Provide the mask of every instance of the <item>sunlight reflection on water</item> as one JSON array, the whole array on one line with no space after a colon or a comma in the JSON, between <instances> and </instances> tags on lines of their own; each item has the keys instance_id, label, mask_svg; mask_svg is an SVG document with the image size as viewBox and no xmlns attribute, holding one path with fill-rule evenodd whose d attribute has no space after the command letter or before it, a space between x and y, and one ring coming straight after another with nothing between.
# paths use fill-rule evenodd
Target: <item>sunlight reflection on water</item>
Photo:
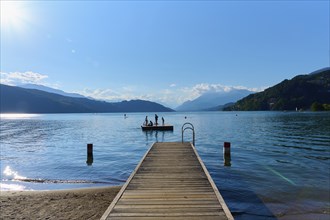
<instances>
[{"instance_id":1,"label":"sunlight reflection on water","mask_svg":"<svg viewBox=\"0 0 330 220\"><path fill-rule=\"evenodd\" d=\"M12 170L9 166L6 166L3 172L3 174L7 176L8 177L12 177L9 179L18 180L23 180L27 178L19 175L18 174L17 172Z\"/></svg>"},{"instance_id":2,"label":"sunlight reflection on water","mask_svg":"<svg viewBox=\"0 0 330 220\"><path fill-rule=\"evenodd\" d=\"M40 114L31 114L15 113L10 113L6 114L0 114L0 118L3 119L29 119L34 118L40 116Z\"/></svg>"}]
</instances>

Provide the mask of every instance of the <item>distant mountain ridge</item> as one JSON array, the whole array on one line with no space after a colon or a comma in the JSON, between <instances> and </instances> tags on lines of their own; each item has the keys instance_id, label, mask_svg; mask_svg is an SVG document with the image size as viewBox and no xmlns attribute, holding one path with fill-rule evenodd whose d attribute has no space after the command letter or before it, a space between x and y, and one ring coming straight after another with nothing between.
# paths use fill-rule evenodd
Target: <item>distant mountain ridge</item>
<instances>
[{"instance_id":1,"label":"distant mountain ridge","mask_svg":"<svg viewBox=\"0 0 330 220\"><path fill-rule=\"evenodd\" d=\"M205 109L205 111L222 111L222 110L235 104L234 102L229 102L231 103L227 103L223 105L219 105L211 108Z\"/></svg>"},{"instance_id":2,"label":"distant mountain ridge","mask_svg":"<svg viewBox=\"0 0 330 220\"><path fill-rule=\"evenodd\" d=\"M324 68L305 75L299 75L289 80L285 80L280 83L261 92L250 95L238 101L233 105L224 109L225 110L239 110L246 111L269 110L308 110L312 109L312 104L317 105L318 104L328 106L330 103L330 68Z\"/></svg>"},{"instance_id":3,"label":"distant mountain ridge","mask_svg":"<svg viewBox=\"0 0 330 220\"><path fill-rule=\"evenodd\" d=\"M312 72L308 74L311 75L312 75L327 71L329 71L330 69L330 67L327 67L320 69Z\"/></svg>"},{"instance_id":4,"label":"distant mountain ridge","mask_svg":"<svg viewBox=\"0 0 330 220\"><path fill-rule=\"evenodd\" d=\"M174 109L177 111L196 111L211 110L218 109L216 110L221 110L222 106L236 101L252 93L251 91L242 89L234 89L228 92L208 92L203 94L197 98L191 101L187 101L185 102L181 105Z\"/></svg>"},{"instance_id":5,"label":"distant mountain ridge","mask_svg":"<svg viewBox=\"0 0 330 220\"><path fill-rule=\"evenodd\" d=\"M70 97L81 98L88 98L84 96L77 93L68 93L58 89L56 89L49 87L41 85L35 84L22 84L17 86L22 88L29 89L35 89L47 92L61 95Z\"/></svg>"},{"instance_id":6,"label":"distant mountain ridge","mask_svg":"<svg viewBox=\"0 0 330 220\"><path fill-rule=\"evenodd\" d=\"M135 100L112 103L101 101L92 100L87 98L78 98L65 96L34 89L28 89L0 84L0 112L3 113L97 113L120 112L169 112L173 110L157 103L141 100Z\"/></svg>"}]
</instances>

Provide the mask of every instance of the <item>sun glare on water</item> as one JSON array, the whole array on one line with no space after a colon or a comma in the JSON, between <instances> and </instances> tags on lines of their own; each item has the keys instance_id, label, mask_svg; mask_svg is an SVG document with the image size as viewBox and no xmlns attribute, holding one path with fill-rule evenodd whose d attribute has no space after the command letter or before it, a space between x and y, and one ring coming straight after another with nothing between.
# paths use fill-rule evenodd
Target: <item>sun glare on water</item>
<instances>
[{"instance_id":1,"label":"sun glare on water","mask_svg":"<svg viewBox=\"0 0 330 220\"><path fill-rule=\"evenodd\" d=\"M1 15L1 27L2 31L5 29L13 29L18 30L23 28L25 23L29 20L29 16L26 9L26 4L22 1L18 1L2 0L0 1Z\"/></svg>"},{"instance_id":2,"label":"sun glare on water","mask_svg":"<svg viewBox=\"0 0 330 220\"><path fill-rule=\"evenodd\" d=\"M40 116L37 114L28 114L20 113L16 114L14 113L10 113L8 114L0 114L0 119L29 119L34 118Z\"/></svg>"}]
</instances>

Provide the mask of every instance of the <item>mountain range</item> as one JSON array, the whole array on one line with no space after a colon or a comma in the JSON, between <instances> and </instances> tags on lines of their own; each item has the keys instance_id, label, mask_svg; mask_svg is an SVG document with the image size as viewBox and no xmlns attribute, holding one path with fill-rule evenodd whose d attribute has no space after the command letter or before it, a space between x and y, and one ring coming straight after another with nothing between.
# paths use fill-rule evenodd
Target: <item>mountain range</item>
<instances>
[{"instance_id":1,"label":"mountain range","mask_svg":"<svg viewBox=\"0 0 330 220\"><path fill-rule=\"evenodd\" d=\"M96 113L119 112L168 112L173 110L157 103L141 100L134 100L111 103L102 101L98 101L86 98L71 97L43 91L35 89L28 89L19 87L0 84L0 112L3 113Z\"/></svg>"},{"instance_id":2,"label":"mountain range","mask_svg":"<svg viewBox=\"0 0 330 220\"><path fill-rule=\"evenodd\" d=\"M77 93L68 93L58 89L51 88L46 86L35 84L21 84L23 85L18 85L18 87L29 89L34 89L43 91L51 93L58 94L64 96L72 97L77 98L86 98L86 97Z\"/></svg>"},{"instance_id":3,"label":"mountain range","mask_svg":"<svg viewBox=\"0 0 330 220\"><path fill-rule=\"evenodd\" d=\"M208 111L231 110L253 111L262 110L330 110L330 68L328 67L313 72L306 75L299 75L289 80L287 79L276 85L258 93L253 93L247 90L233 89L228 92L208 92L193 100L185 102L175 109L178 111ZM168 112L173 110L155 102L140 100L113 102L100 101L74 93L69 93L40 85L28 84L17 86L11 86L0 84L0 113L94 113L117 112Z\"/></svg>"},{"instance_id":4,"label":"mountain range","mask_svg":"<svg viewBox=\"0 0 330 220\"><path fill-rule=\"evenodd\" d=\"M221 110L226 104L235 102L240 99L252 93L251 91L242 89L232 89L231 91L227 92L207 92L195 99L190 101L190 100L185 102L179 106L174 110L178 111L190 111L217 110Z\"/></svg>"},{"instance_id":5,"label":"mountain range","mask_svg":"<svg viewBox=\"0 0 330 220\"><path fill-rule=\"evenodd\" d=\"M325 110L329 110L330 102L330 68L324 68L305 75L299 75L289 80L287 79L276 85L258 93L252 94L238 101L233 105L224 109L225 110L253 111L264 110L316 110L320 109Z\"/></svg>"}]
</instances>

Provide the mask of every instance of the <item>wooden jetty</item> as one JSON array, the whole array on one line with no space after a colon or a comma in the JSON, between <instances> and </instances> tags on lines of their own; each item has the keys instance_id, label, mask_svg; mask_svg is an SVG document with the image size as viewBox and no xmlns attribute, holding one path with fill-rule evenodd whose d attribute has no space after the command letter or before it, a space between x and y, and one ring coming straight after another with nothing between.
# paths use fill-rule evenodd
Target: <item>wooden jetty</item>
<instances>
[{"instance_id":1,"label":"wooden jetty","mask_svg":"<svg viewBox=\"0 0 330 220\"><path fill-rule=\"evenodd\" d=\"M144 131L150 131L154 130L165 131L173 131L173 125L159 125L147 126L143 125L141 127L143 132Z\"/></svg>"},{"instance_id":2,"label":"wooden jetty","mask_svg":"<svg viewBox=\"0 0 330 220\"><path fill-rule=\"evenodd\" d=\"M189 143L173 142L166 142L162 143L154 143L144 156L106 211L101 218L101 220L112 219L112 220L127 219L170 219L191 220L204 219L208 220L219 219L234 219L206 168L198 154L193 144Z\"/></svg>"}]
</instances>

